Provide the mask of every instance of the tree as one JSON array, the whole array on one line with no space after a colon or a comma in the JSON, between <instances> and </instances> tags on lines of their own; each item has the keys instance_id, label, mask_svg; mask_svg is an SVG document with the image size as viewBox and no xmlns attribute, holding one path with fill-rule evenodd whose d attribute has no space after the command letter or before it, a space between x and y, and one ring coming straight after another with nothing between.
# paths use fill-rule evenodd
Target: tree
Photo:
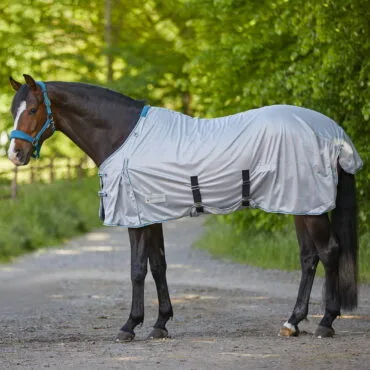
<instances>
[{"instance_id":1,"label":"tree","mask_svg":"<svg viewBox=\"0 0 370 370\"><path fill-rule=\"evenodd\" d=\"M8 129L12 124L12 119L9 113L10 102L14 93L7 82L10 74L19 79L23 73L30 73L40 79L47 80L65 79L70 80L97 80L103 63L103 58L101 54L101 37L95 31L95 22L98 2L90 2L88 8L80 6L80 3L72 0L64 0L56 2L41 0L20 0L15 3L9 0L3 0L0 5L0 62L2 66L0 73L1 80L4 81L1 88L0 115L2 129ZM81 155L66 139L60 136L52 139L47 148L58 154L64 154L70 152ZM47 153L48 149L43 148L43 154Z\"/></svg>"},{"instance_id":2,"label":"tree","mask_svg":"<svg viewBox=\"0 0 370 370\"><path fill-rule=\"evenodd\" d=\"M18 77L26 71L46 80L58 79L89 82L106 85L134 98L144 99L152 105L160 105L197 115L220 116L270 104L294 104L317 110L331 117L344 127L355 143L366 164L370 159L368 140L370 133L370 84L369 80L370 60L369 0L272 0L166 0L129 1L123 0L62 0L55 2L44 0L3 0L0 5L0 77L5 82L0 89L0 118L3 129L11 127L12 121L8 112L12 93L6 82L10 74ZM358 175L360 203L370 205L370 174L365 170ZM58 136L48 147L54 152L77 153ZM257 216L250 212L252 216L230 216L234 223L241 217L241 224L249 223L244 217L260 217L260 224L267 228L270 215ZM363 226L370 225L370 206L363 207L360 214Z\"/></svg>"},{"instance_id":3,"label":"tree","mask_svg":"<svg viewBox=\"0 0 370 370\"><path fill-rule=\"evenodd\" d=\"M285 0L265 1L219 0L187 0L187 4L197 8L197 15L189 22L194 31L193 42L185 51L189 59L186 69L196 90L199 112L213 116L233 113L243 110L270 104L290 104L303 106L317 110L331 117L344 127L355 143L365 163L370 160L370 148L368 144L370 132L369 118L370 98L369 80L370 60L369 50L370 36L369 28L370 10L369 1L330 0L322 1ZM370 177L367 170L359 172L358 178L360 204L369 204ZM231 223L250 224L256 215L242 214L227 216ZM370 214L369 207L364 206L360 214L364 231L370 224ZM259 222L265 225L268 218L273 219L273 226L277 222L274 216L262 214Z\"/></svg>"}]
</instances>

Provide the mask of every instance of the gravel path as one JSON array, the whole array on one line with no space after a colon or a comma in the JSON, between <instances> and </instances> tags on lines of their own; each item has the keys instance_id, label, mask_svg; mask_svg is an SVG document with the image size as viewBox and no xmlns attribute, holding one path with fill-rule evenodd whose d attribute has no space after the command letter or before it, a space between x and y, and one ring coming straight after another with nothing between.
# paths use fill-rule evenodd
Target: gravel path
<instances>
[{"instance_id":1,"label":"gravel path","mask_svg":"<svg viewBox=\"0 0 370 370\"><path fill-rule=\"evenodd\" d=\"M301 325L302 335L297 338L281 338L277 336L280 327L290 314L294 304L298 287L299 273L267 271L213 259L205 253L191 248L192 244L202 233L201 218L166 223L165 228L169 284L175 316L167 325L172 339L153 341L144 341L155 321L157 311L155 287L152 278L148 273L146 288L146 316L143 328L137 328L135 341L125 344L113 342L113 338L128 316L131 302L128 232L123 228L104 228L75 239L58 248L46 250L21 258L14 264L0 267L0 369L156 369L257 369L261 368L300 369L370 369L370 286L361 286L361 303L356 312L335 321L336 335L333 339L317 339L312 336L321 314L321 281L317 279L312 296L309 320Z\"/></svg>"}]
</instances>

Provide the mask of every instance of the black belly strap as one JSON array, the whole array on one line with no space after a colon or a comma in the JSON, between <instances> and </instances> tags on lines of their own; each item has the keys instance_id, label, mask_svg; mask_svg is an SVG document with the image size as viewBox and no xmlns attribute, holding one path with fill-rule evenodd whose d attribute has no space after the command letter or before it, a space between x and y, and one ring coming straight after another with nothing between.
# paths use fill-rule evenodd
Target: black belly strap
<instances>
[{"instance_id":1,"label":"black belly strap","mask_svg":"<svg viewBox=\"0 0 370 370\"><path fill-rule=\"evenodd\" d=\"M192 176L190 177L191 181L191 187L194 201L194 205L196 209L197 212L204 212L204 209L202 205L202 201L199 184L198 180L198 176Z\"/></svg>"},{"instance_id":2,"label":"black belly strap","mask_svg":"<svg viewBox=\"0 0 370 370\"><path fill-rule=\"evenodd\" d=\"M242 170L242 206L246 206L246 207L250 206L249 198L250 196L250 181L249 170Z\"/></svg>"}]
</instances>

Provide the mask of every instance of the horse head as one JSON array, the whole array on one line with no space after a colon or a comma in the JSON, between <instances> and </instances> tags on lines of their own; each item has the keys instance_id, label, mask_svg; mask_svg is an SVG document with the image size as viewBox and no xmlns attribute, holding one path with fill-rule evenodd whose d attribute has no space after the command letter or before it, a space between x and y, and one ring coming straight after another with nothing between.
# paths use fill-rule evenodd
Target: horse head
<instances>
[{"instance_id":1,"label":"horse head","mask_svg":"<svg viewBox=\"0 0 370 370\"><path fill-rule=\"evenodd\" d=\"M29 163L31 156L38 157L41 146L44 140L51 136L54 131L54 124L50 107L50 101L47 95L45 84L41 82L37 82L29 75L24 74L26 84L22 84L10 77L10 83L16 92L12 102L11 110L14 120L14 128L10 136L11 141L8 151L8 158L16 165L25 165Z\"/></svg>"}]
</instances>

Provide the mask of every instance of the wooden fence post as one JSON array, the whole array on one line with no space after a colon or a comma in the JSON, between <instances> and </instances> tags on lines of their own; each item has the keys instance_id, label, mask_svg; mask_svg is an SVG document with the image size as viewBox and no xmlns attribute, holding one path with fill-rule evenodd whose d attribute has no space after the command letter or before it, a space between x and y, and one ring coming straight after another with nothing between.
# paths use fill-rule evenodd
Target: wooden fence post
<instances>
[{"instance_id":1,"label":"wooden fence post","mask_svg":"<svg viewBox=\"0 0 370 370\"><path fill-rule=\"evenodd\" d=\"M83 169L84 159L81 159L79 162L78 166L77 167L77 175L78 179L82 179L83 177Z\"/></svg>"},{"instance_id":2,"label":"wooden fence post","mask_svg":"<svg viewBox=\"0 0 370 370\"><path fill-rule=\"evenodd\" d=\"M34 173L33 176L34 174L33 181L35 182L39 182L41 177L40 172L40 170L38 164L33 164Z\"/></svg>"},{"instance_id":3,"label":"wooden fence post","mask_svg":"<svg viewBox=\"0 0 370 370\"><path fill-rule=\"evenodd\" d=\"M67 160L67 177L70 181L71 180L73 176L72 173L71 159L69 157Z\"/></svg>"},{"instance_id":4,"label":"wooden fence post","mask_svg":"<svg viewBox=\"0 0 370 370\"><path fill-rule=\"evenodd\" d=\"M12 199L16 199L18 195L18 185L26 182L33 183L42 182L50 180L52 184L58 177L58 163L56 164L55 158L51 158L48 164L45 165L33 164L22 172L17 166L10 170L4 172L9 180L9 176L12 183L7 182L6 188L10 190L10 196ZM85 167L88 158L84 157L75 164L68 157L66 166L62 169L68 180L78 179L81 180L88 174L89 167ZM20 176L23 172L25 176ZM29 170L29 176L27 173ZM7 196L9 198L9 192Z\"/></svg>"},{"instance_id":5,"label":"wooden fence post","mask_svg":"<svg viewBox=\"0 0 370 370\"><path fill-rule=\"evenodd\" d=\"M35 172L34 167L32 164L30 167L30 183L32 184L35 180Z\"/></svg>"},{"instance_id":6,"label":"wooden fence post","mask_svg":"<svg viewBox=\"0 0 370 370\"><path fill-rule=\"evenodd\" d=\"M16 165L13 170L14 174L13 175L11 186L11 195L12 199L15 199L17 196L17 188L18 172L18 168Z\"/></svg>"},{"instance_id":7,"label":"wooden fence post","mask_svg":"<svg viewBox=\"0 0 370 370\"><path fill-rule=\"evenodd\" d=\"M49 166L50 176L50 183L53 183L55 179L54 166L54 161L52 157L50 160Z\"/></svg>"}]
</instances>

